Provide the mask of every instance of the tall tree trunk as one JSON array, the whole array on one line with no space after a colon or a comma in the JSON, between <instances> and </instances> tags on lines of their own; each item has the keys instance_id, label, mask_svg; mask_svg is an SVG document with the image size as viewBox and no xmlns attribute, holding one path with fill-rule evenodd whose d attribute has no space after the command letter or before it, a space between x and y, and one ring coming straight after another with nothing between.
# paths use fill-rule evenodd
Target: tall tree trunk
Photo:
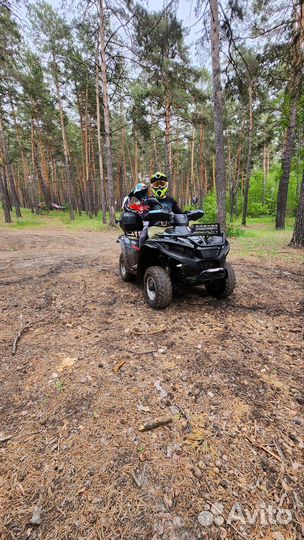
<instances>
[{"instance_id":1,"label":"tall tree trunk","mask_svg":"<svg viewBox=\"0 0 304 540\"><path fill-rule=\"evenodd\" d=\"M263 181L262 198L262 202L263 206L265 205L266 197L266 190L269 177L269 149L267 144L264 145L263 154Z\"/></svg>"},{"instance_id":2,"label":"tall tree trunk","mask_svg":"<svg viewBox=\"0 0 304 540\"><path fill-rule=\"evenodd\" d=\"M115 225L115 200L113 174L112 151L110 121L110 116L108 92L108 86L106 66L105 30L105 11L104 0L99 0L100 17L99 24L99 36L101 55L101 68L103 97L104 113L105 144L106 149L107 163L108 194L110 213L110 225L114 227Z\"/></svg>"},{"instance_id":3,"label":"tall tree trunk","mask_svg":"<svg viewBox=\"0 0 304 540\"><path fill-rule=\"evenodd\" d=\"M3 120L0 112L0 148L2 151L4 159L6 170L7 168L7 174L9 179L12 199L13 205L15 208L16 216L21 218L20 206L16 189L13 172L12 166L10 161L7 143L5 137L4 131Z\"/></svg>"},{"instance_id":4,"label":"tall tree trunk","mask_svg":"<svg viewBox=\"0 0 304 540\"><path fill-rule=\"evenodd\" d=\"M31 189L33 209L35 209L36 214L40 213L39 212L39 208L38 179L38 174L36 168L36 164L37 162L36 157L36 153L35 130L34 119L32 115L31 122L31 148L32 164L32 168L33 172L31 180ZM32 108L34 111L34 107L32 103Z\"/></svg>"},{"instance_id":5,"label":"tall tree trunk","mask_svg":"<svg viewBox=\"0 0 304 540\"><path fill-rule=\"evenodd\" d=\"M171 102L169 97L167 95L165 105L165 132L166 154L166 173L168 177L170 182L172 181L172 168L173 170L172 162L172 158L171 135Z\"/></svg>"},{"instance_id":6,"label":"tall tree trunk","mask_svg":"<svg viewBox=\"0 0 304 540\"><path fill-rule=\"evenodd\" d=\"M190 187L192 198L194 194L195 181L194 164L194 158L195 138L195 131L194 127L192 131L191 148L191 152L190 171Z\"/></svg>"},{"instance_id":7,"label":"tall tree trunk","mask_svg":"<svg viewBox=\"0 0 304 540\"><path fill-rule=\"evenodd\" d=\"M215 192L216 188L216 174L215 161L215 157L213 154L212 159L212 188Z\"/></svg>"},{"instance_id":8,"label":"tall tree trunk","mask_svg":"<svg viewBox=\"0 0 304 540\"><path fill-rule=\"evenodd\" d=\"M250 178L252 166L252 153L253 131L253 114L252 91L252 80L249 81L248 90L249 125L248 140L248 150L246 167L246 171L244 191L244 201L243 208L242 223L245 227L246 224L248 207L248 201L250 182Z\"/></svg>"},{"instance_id":9,"label":"tall tree trunk","mask_svg":"<svg viewBox=\"0 0 304 540\"><path fill-rule=\"evenodd\" d=\"M17 122L16 113L14 105L13 100L10 101L11 104L13 115L14 124L17 142L19 147L22 162L23 180L24 195L26 195L26 199L28 198L27 195L27 190L26 190L28 179L29 174L29 170L24 151L22 145L20 136L19 129Z\"/></svg>"},{"instance_id":10,"label":"tall tree trunk","mask_svg":"<svg viewBox=\"0 0 304 540\"><path fill-rule=\"evenodd\" d=\"M122 184L123 193L127 193L127 178L126 163L125 142L125 116L123 100L121 100L120 105L120 119L122 127L121 130L121 144L122 166L122 173L123 177Z\"/></svg>"},{"instance_id":11,"label":"tall tree trunk","mask_svg":"<svg viewBox=\"0 0 304 540\"><path fill-rule=\"evenodd\" d=\"M204 158L204 125L205 124L201 123L200 128L199 152L199 187L200 185L199 194L199 206L201 207L203 204L203 202L207 192L205 169Z\"/></svg>"},{"instance_id":12,"label":"tall tree trunk","mask_svg":"<svg viewBox=\"0 0 304 540\"><path fill-rule=\"evenodd\" d=\"M221 82L220 59L219 15L218 14L218 0L209 0L211 9L211 35L212 57L213 94L214 98L214 121L215 131L216 153L216 181L217 203L217 217L223 231L226 231L226 177L225 154L224 144L223 123L222 93Z\"/></svg>"},{"instance_id":13,"label":"tall tree trunk","mask_svg":"<svg viewBox=\"0 0 304 540\"><path fill-rule=\"evenodd\" d=\"M64 120L64 115L61 96L60 91L60 85L58 76L56 59L54 50L52 54L53 58L53 76L55 85L60 117L61 128L63 145L65 164L65 169L66 175L68 196L68 200L70 208L70 219L74 221L73 196L71 169L70 156L67 137Z\"/></svg>"},{"instance_id":14,"label":"tall tree trunk","mask_svg":"<svg viewBox=\"0 0 304 540\"><path fill-rule=\"evenodd\" d=\"M304 247L304 169L303 172L301 188L298 207L294 227L293 235L292 239L290 243L293 247Z\"/></svg>"},{"instance_id":15,"label":"tall tree trunk","mask_svg":"<svg viewBox=\"0 0 304 540\"><path fill-rule=\"evenodd\" d=\"M135 184L138 183L138 145L136 135L136 133L134 133L134 180L133 180Z\"/></svg>"},{"instance_id":16,"label":"tall tree trunk","mask_svg":"<svg viewBox=\"0 0 304 540\"><path fill-rule=\"evenodd\" d=\"M284 147L282 159L282 175L279 183L277 204L276 225L276 229L284 229L285 225L287 202L288 190L293 150L293 146L295 134L297 111L297 92L292 100L289 123L287 131L286 141Z\"/></svg>"},{"instance_id":17,"label":"tall tree trunk","mask_svg":"<svg viewBox=\"0 0 304 540\"><path fill-rule=\"evenodd\" d=\"M157 121L155 117L155 112L153 108L151 110L151 119L152 133L153 143L152 141L153 147L153 152L154 164L153 169L155 173L159 168L158 165L158 163L157 147L155 130L155 125L157 125ZM152 176L153 172L149 175Z\"/></svg>"},{"instance_id":18,"label":"tall tree trunk","mask_svg":"<svg viewBox=\"0 0 304 540\"><path fill-rule=\"evenodd\" d=\"M85 148L85 125L83 115L83 108L80 95L76 88L76 92L77 105L80 121L81 132L82 150L81 154L82 156L82 173L80 178L80 174L79 177L80 179L81 177L81 184L83 188L83 183L86 176L86 169ZM96 69L98 69L98 66L96 66Z\"/></svg>"},{"instance_id":19,"label":"tall tree trunk","mask_svg":"<svg viewBox=\"0 0 304 540\"><path fill-rule=\"evenodd\" d=\"M1 170L0 171L0 197L2 204L4 212L4 218L6 223L11 223L10 206L10 204L8 198L7 193L4 186L4 168L3 171L3 176Z\"/></svg>"},{"instance_id":20,"label":"tall tree trunk","mask_svg":"<svg viewBox=\"0 0 304 540\"><path fill-rule=\"evenodd\" d=\"M231 221L233 218L237 213L237 197L240 184L241 172L241 161L242 143L242 139L237 148L235 160L235 165L233 173L233 177L231 181L232 185L231 190L230 211Z\"/></svg>"},{"instance_id":21,"label":"tall tree trunk","mask_svg":"<svg viewBox=\"0 0 304 540\"><path fill-rule=\"evenodd\" d=\"M96 62L96 104L97 126L97 134L98 150L99 172L99 178L101 198L102 220L103 223L106 224L106 206L105 187L104 183L103 162L102 150L101 127L100 100L100 80L99 75L100 65L98 60L99 54L99 46L97 47Z\"/></svg>"},{"instance_id":22,"label":"tall tree trunk","mask_svg":"<svg viewBox=\"0 0 304 540\"><path fill-rule=\"evenodd\" d=\"M174 163L174 169L172 183L171 192L176 200L181 200L181 196L179 183L180 165L180 147L179 143L180 137L180 123L179 119L178 119L175 132L176 136L176 141L175 150L174 154L172 158Z\"/></svg>"},{"instance_id":23,"label":"tall tree trunk","mask_svg":"<svg viewBox=\"0 0 304 540\"><path fill-rule=\"evenodd\" d=\"M87 202L87 206L86 210L88 213L90 218L92 218L92 196L90 178L90 173L89 169L90 165L89 150L89 144L88 131L89 127L88 114L88 86L86 86L85 99L85 119L84 117L85 127L84 135L85 141L85 187Z\"/></svg>"},{"instance_id":24,"label":"tall tree trunk","mask_svg":"<svg viewBox=\"0 0 304 540\"><path fill-rule=\"evenodd\" d=\"M51 206L51 196L49 187L48 176L48 168L45 159L44 151L40 128L38 134L38 145L40 153L40 161L41 167L37 162L37 168L39 171L38 179L39 179L40 186L46 205L50 210ZM37 159L38 157L38 151L37 153Z\"/></svg>"}]
</instances>

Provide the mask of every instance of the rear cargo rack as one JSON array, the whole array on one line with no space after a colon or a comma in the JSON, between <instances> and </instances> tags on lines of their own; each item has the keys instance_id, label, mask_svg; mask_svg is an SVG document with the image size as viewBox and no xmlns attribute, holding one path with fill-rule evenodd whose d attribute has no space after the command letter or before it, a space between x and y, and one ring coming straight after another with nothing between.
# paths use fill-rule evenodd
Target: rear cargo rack
<instances>
[{"instance_id":1,"label":"rear cargo rack","mask_svg":"<svg viewBox=\"0 0 304 540\"><path fill-rule=\"evenodd\" d=\"M199 223L200 224L195 224L191 226L191 229L192 233L199 233L199 235L204 236L218 236L222 235L220 228L220 223L207 224L203 224Z\"/></svg>"}]
</instances>

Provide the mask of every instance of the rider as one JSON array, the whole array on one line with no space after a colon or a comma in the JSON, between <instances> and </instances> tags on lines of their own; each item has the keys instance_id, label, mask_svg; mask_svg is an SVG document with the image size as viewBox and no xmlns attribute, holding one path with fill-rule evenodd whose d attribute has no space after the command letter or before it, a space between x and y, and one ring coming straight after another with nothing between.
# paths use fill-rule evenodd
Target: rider
<instances>
[{"instance_id":1,"label":"rider","mask_svg":"<svg viewBox=\"0 0 304 540\"><path fill-rule=\"evenodd\" d=\"M140 248L149 236L148 229L150 224L145 219L146 214L155 207L155 203L156 201L148 197L148 189L145 183L138 183L124 199L122 207L131 209L141 214L143 221L143 229L140 234L139 243ZM165 194L167 193L168 187L168 181L166 175L160 172L157 172L151 177L150 182L151 190L157 201L163 208L177 214L183 213L179 207L175 199ZM140 202L131 203L132 197L134 197Z\"/></svg>"},{"instance_id":2,"label":"rider","mask_svg":"<svg viewBox=\"0 0 304 540\"><path fill-rule=\"evenodd\" d=\"M135 186L128 195L124 198L122 207L128 206L130 208L140 213L144 213L149 211L150 207L146 203L148 196L148 189L145 183L139 183L135 185ZM138 202L130 203L133 197L137 199Z\"/></svg>"},{"instance_id":3,"label":"rider","mask_svg":"<svg viewBox=\"0 0 304 540\"><path fill-rule=\"evenodd\" d=\"M183 213L175 199L167 195L169 185L167 177L164 173L158 171L151 176L150 181L151 190L154 196L164 209L171 211L176 214L180 214Z\"/></svg>"},{"instance_id":4,"label":"rider","mask_svg":"<svg viewBox=\"0 0 304 540\"><path fill-rule=\"evenodd\" d=\"M148 222L145 222L144 217L154 206L152 202L149 205L148 197L148 189L145 183L138 183L124 199L122 207L124 209L130 209L137 212L142 216L143 224L143 228L140 234L139 241L139 247L143 246L142 245L148 237ZM133 203L132 198L138 199Z\"/></svg>"}]
</instances>

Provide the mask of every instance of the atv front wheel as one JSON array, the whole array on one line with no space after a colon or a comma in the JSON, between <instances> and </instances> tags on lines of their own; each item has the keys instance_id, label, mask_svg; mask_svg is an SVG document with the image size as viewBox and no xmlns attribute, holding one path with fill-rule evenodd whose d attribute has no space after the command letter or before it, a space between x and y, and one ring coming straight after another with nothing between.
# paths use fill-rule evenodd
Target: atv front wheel
<instances>
[{"instance_id":1,"label":"atv front wheel","mask_svg":"<svg viewBox=\"0 0 304 540\"><path fill-rule=\"evenodd\" d=\"M146 271L144 275L144 292L145 298L147 302L152 308L157 309L164 309L171 303L172 299L172 283L170 277L164 268L159 266L150 266Z\"/></svg>"},{"instance_id":2,"label":"atv front wheel","mask_svg":"<svg viewBox=\"0 0 304 540\"><path fill-rule=\"evenodd\" d=\"M223 267L227 270L227 277L223 279L218 280L208 283L206 283L206 287L207 293L216 298L223 299L227 298L233 293L236 283L235 273L231 264L226 262Z\"/></svg>"},{"instance_id":3,"label":"atv front wheel","mask_svg":"<svg viewBox=\"0 0 304 540\"><path fill-rule=\"evenodd\" d=\"M123 281L128 282L130 282L134 280L134 276L128 271L125 265L123 253L120 254L119 263L119 269L120 275Z\"/></svg>"}]
</instances>

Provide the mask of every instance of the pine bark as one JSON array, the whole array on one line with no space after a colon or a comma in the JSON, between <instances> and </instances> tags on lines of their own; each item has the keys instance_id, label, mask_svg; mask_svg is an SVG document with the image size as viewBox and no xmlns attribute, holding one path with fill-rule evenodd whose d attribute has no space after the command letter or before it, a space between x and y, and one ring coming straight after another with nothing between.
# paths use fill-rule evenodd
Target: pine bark
<instances>
[{"instance_id":1,"label":"pine bark","mask_svg":"<svg viewBox=\"0 0 304 540\"><path fill-rule=\"evenodd\" d=\"M214 122L215 130L216 152L216 182L217 204L217 217L223 231L226 231L226 176L225 153L224 144L223 121L222 93L221 82L220 53L219 21L218 6L218 0L209 0L211 11L211 36L212 58L213 95L214 97Z\"/></svg>"},{"instance_id":2,"label":"pine bark","mask_svg":"<svg viewBox=\"0 0 304 540\"><path fill-rule=\"evenodd\" d=\"M16 113L14 105L13 100L10 101L11 104L13 115L14 124L16 137L17 142L19 147L22 163L23 180L23 184L21 187L23 194L25 204L26 202L25 206L30 206L30 201L28 197L27 183L28 183L29 170L24 151L22 145L18 126L17 121Z\"/></svg>"},{"instance_id":3,"label":"pine bark","mask_svg":"<svg viewBox=\"0 0 304 540\"><path fill-rule=\"evenodd\" d=\"M56 60L55 54L53 51L53 75L56 91L56 95L59 109L61 128L62 137L64 154L66 178L67 182L68 200L70 208L70 219L74 220L73 198L72 187L71 167L70 158L67 135L66 132L64 119L64 115L61 96L60 91L60 85L58 76Z\"/></svg>"},{"instance_id":4,"label":"pine bark","mask_svg":"<svg viewBox=\"0 0 304 540\"><path fill-rule=\"evenodd\" d=\"M262 202L263 206L265 205L266 197L266 193L267 185L269 177L269 149L267 144L264 145L263 156L263 183Z\"/></svg>"},{"instance_id":5,"label":"pine bark","mask_svg":"<svg viewBox=\"0 0 304 540\"><path fill-rule=\"evenodd\" d=\"M98 151L99 173L99 178L101 198L102 221L105 225L106 221L106 206L105 187L104 183L103 162L102 148L101 129L100 99L100 80L99 75L100 65L98 61L99 54L99 47L97 47L96 70L96 105L97 127L97 133Z\"/></svg>"},{"instance_id":6,"label":"pine bark","mask_svg":"<svg viewBox=\"0 0 304 540\"><path fill-rule=\"evenodd\" d=\"M303 171L302 182L301 187L298 207L294 227L293 236L290 245L294 247L304 247L304 169Z\"/></svg>"},{"instance_id":7,"label":"pine bark","mask_svg":"<svg viewBox=\"0 0 304 540\"><path fill-rule=\"evenodd\" d=\"M9 179L12 201L13 205L15 208L16 216L21 218L20 206L18 197L15 184L12 166L10 161L7 143L5 137L4 131L3 120L0 113L0 148L4 157L5 167L7 171L8 181Z\"/></svg>"},{"instance_id":8,"label":"pine bark","mask_svg":"<svg viewBox=\"0 0 304 540\"><path fill-rule=\"evenodd\" d=\"M190 192L193 198L194 195L195 183L194 163L194 159L195 139L195 131L194 127L192 131L191 148L191 153L190 172Z\"/></svg>"},{"instance_id":9,"label":"pine bark","mask_svg":"<svg viewBox=\"0 0 304 540\"><path fill-rule=\"evenodd\" d=\"M6 223L11 223L10 206L10 205L4 183L4 170L3 172L3 176L1 171L0 169L0 197L2 204L4 212L4 218Z\"/></svg>"},{"instance_id":10,"label":"pine bark","mask_svg":"<svg viewBox=\"0 0 304 540\"><path fill-rule=\"evenodd\" d=\"M51 196L49 187L48 174L48 169L45 158L40 128L38 134L38 144L40 156L40 166L37 162L37 167L39 172L38 177L41 191L42 191L44 199L46 205L50 210L51 206ZM38 150L37 152L37 159L38 157Z\"/></svg>"},{"instance_id":11,"label":"pine bark","mask_svg":"<svg viewBox=\"0 0 304 540\"><path fill-rule=\"evenodd\" d=\"M215 190L216 190L216 168L215 161L215 157L213 154L212 159L212 189Z\"/></svg>"},{"instance_id":12,"label":"pine bark","mask_svg":"<svg viewBox=\"0 0 304 540\"><path fill-rule=\"evenodd\" d=\"M204 126L203 122L200 126L200 130L199 151L199 201L199 206L202 206L205 197L207 192L206 180L204 168Z\"/></svg>"},{"instance_id":13,"label":"pine bark","mask_svg":"<svg viewBox=\"0 0 304 540\"><path fill-rule=\"evenodd\" d=\"M99 24L99 34L101 57L101 65L102 85L103 95L104 117L105 140L106 154L108 189L108 195L110 214L110 225L114 227L115 225L115 203L114 184L113 175L112 152L110 121L109 99L108 94L108 86L106 66L105 30L105 9L104 0L99 0L100 17Z\"/></svg>"},{"instance_id":14,"label":"pine bark","mask_svg":"<svg viewBox=\"0 0 304 540\"><path fill-rule=\"evenodd\" d=\"M276 229L285 229L285 224L287 203L289 180L292 160L297 114L297 93L293 98L290 112L290 116L283 153L282 162L282 173L279 185L277 202L276 225Z\"/></svg>"},{"instance_id":15,"label":"pine bark","mask_svg":"<svg viewBox=\"0 0 304 540\"><path fill-rule=\"evenodd\" d=\"M138 145L136 135L136 133L134 133L134 183L136 184L138 181Z\"/></svg>"},{"instance_id":16,"label":"pine bark","mask_svg":"<svg viewBox=\"0 0 304 540\"><path fill-rule=\"evenodd\" d=\"M123 192L126 193L127 191L127 176L126 163L125 142L125 126L124 128L125 120L125 116L123 100L121 100L120 105L120 119L122 127L121 130L121 144L122 166L122 176L123 174L122 186Z\"/></svg>"},{"instance_id":17,"label":"pine bark","mask_svg":"<svg viewBox=\"0 0 304 540\"><path fill-rule=\"evenodd\" d=\"M172 181L172 168L173 170L172 162L172 158L171 135L171 102L169 97L167 95L165 105L165 133L166 155L166 173L169 179L169 181Z\"/></svg>"},{"instance_id":18,"label":"pine bark","mask_svg":"<svg viewBox=\"0 0 304 540\"><path fill-rule=\"evenodd\" d=\"M153 170L155 171L159 170L159 166L158 165L159 161L157 151L157 146L155 130L155 126L157 126L157 121L155 112L152 107L151 112L151 121L152 131L153 143L152 141L153 147L153 153L154 163ZM152 176L152 172L150 176Z\"/></svg>"}]
</instances>

